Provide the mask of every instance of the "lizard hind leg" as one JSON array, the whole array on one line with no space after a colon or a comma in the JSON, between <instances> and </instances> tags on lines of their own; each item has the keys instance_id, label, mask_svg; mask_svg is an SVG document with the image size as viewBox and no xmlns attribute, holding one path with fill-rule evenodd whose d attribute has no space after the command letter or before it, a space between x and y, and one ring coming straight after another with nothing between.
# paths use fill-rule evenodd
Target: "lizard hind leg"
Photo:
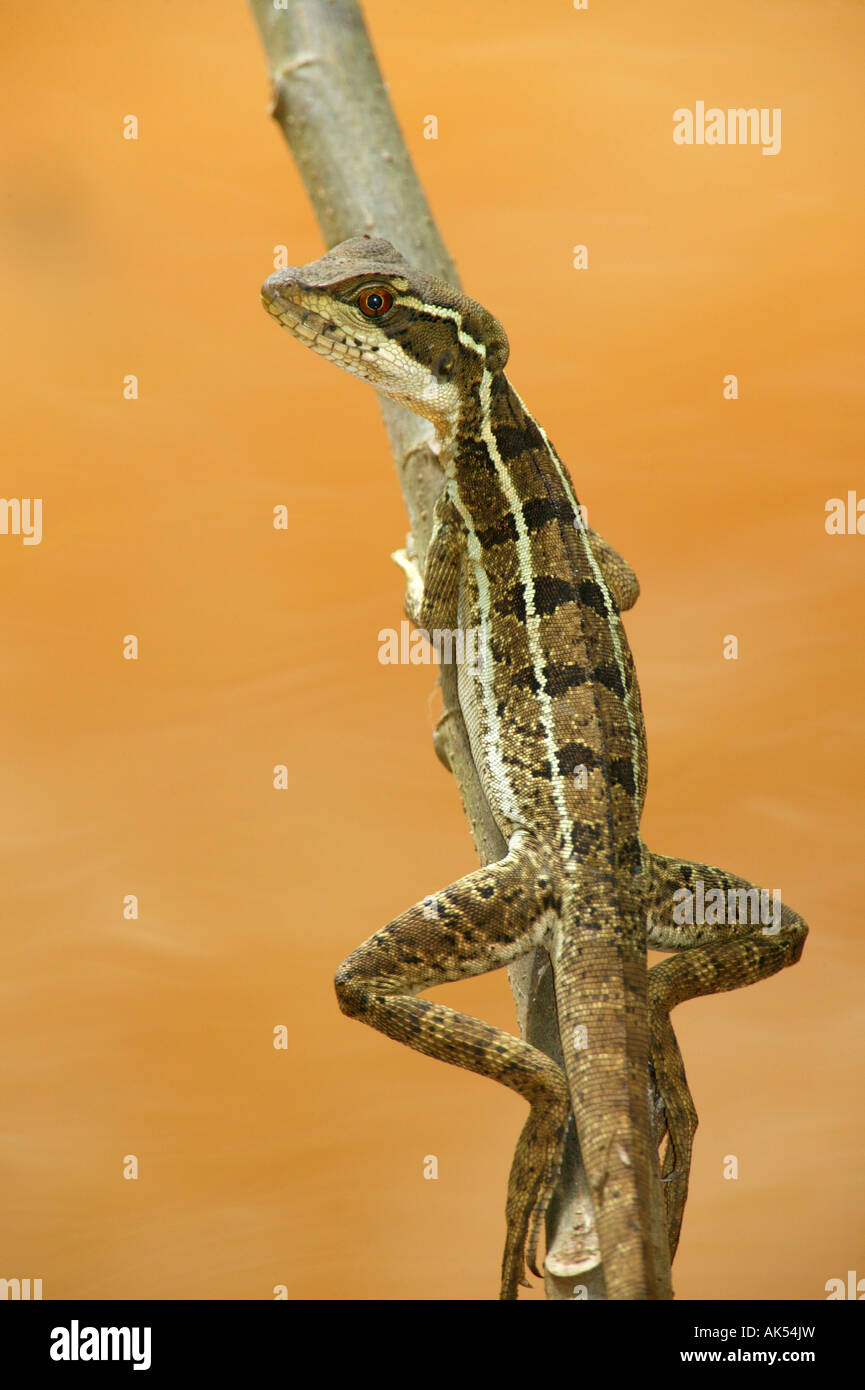
<instances>
[{"instance_id":1,"label":"lizard hind leg","mask_svg":"<svg viewBox=\"0 0 865 1390\"><path fill-rule=\"evenodd\" d=\"M540 847L526 834L517 831L503 860L472 872L439 893L407 910L357 948L337 971L336 988L341 1010L424 1054L501 1082L527 1099L532 1109L522 1132L510 1174L506 1211L507 1237L502 1273L501 1297L513 1299L525 1277L526 1255L533 1262L533 1244L557 1177L570 1106L566 1078L554 1061L521 1039L446 1006L414 996L432 986L477 975L503 966L532 949L543 937L556 910L556 893Z\"/></svg>"},{"instance_id":2,"label":"lizard hind leg","mask_svg":"<svg viewBox=\"0 0 865 1390\"><path fill-rule=\"evenodd\" d=\"M697 1117L687 1084L683 1063L669 1016L675 1005L698 996L730 990L762 980L800 959L808 929L802 918L778 898L744 879L713 866L652 854L649 861L646 903L649 947L679 953L652 966L648 973L651 1063L663 1104L667 1141L662 1166L671 1259L676 1251L683 1217Z\"/></svg>"}]
</instances>

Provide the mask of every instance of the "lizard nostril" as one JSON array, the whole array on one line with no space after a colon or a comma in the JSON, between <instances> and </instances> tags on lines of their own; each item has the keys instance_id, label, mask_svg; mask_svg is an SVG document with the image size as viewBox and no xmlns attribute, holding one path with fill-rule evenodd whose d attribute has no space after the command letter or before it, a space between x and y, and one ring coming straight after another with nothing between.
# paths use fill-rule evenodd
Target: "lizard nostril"
<instances>
[{"instance_id":1,"label":"lizard nostril","mask_svg":"<svg viewBox=\"0 0 865 1390\"><path fill-rule=\"evenodd\" d=\"M296 291L300 286L298 280L290 268L276 271L266 278L262 285L261 292L262 298L268 301L281 297L286 298L293 298Z\"/></svg>"}]
</instances>

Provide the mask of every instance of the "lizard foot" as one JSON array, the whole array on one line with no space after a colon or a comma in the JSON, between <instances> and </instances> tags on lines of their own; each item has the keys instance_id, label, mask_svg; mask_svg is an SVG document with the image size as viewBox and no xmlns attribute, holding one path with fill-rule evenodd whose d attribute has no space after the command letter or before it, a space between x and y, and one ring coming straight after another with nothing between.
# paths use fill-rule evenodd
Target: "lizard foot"
<instances>
[{"instance_id":1,"label":"lizard foot","mask_svg":"<svg viewBox=\"0 0 865 1390\"><path fill-rule=\"evenodd\" d=\"M536 1254L541 1225L560 1171L565 1134L570 1111L566 1087L562 1076L561 1094L545 1097L543 1104L533 1105L519 1140L511 1169L506 1208L507 1236L502 1268L501 1299L512 1300L517 1298L519 1285L530 1287L525 1276L525 1264L539 1278Z\"/></svg>"},{"instance_id":2,"label":"lizard foot","mask_svg":"<svg viewBox=\"0 0 865 1390\"><path fill-rule=\"evenodd\" d=\"M681 1055L668 1013L660 1000L653 997L657 992L650 973L650 1056L658 1090L663 1102L662 1124L658 1139L667 1138L662 1156L660 1173L665 1203L670 1254L671 1260L677 1249L688 1191L693 1144L698 1119L685 1076Z\"/></svg>"},{"instance_id":3,"label":"lizard foot","mask_svg":"<svg viewBox=\"0 0 865 1390\"><path fill-rule=\"evenodd\" d=\"M406 614L413 623L418 624L424 592L423 577L417 563L413 537L408 534L406 548L393 552L391 557L404 573L406 583L404 607Z\"/></svg>"}]
</instances>

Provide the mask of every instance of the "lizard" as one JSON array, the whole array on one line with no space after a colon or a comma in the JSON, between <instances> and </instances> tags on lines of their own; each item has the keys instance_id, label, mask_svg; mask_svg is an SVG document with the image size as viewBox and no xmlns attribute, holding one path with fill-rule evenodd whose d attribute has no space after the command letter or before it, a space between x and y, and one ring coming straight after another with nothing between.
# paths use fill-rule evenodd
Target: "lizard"
<instances>
[{"instance_id":1,"label":"lizard","mask_svg":"<svg viewBox=\"0 0 865 1390\"><path fill-rule=\"evenodd\" d=\"M747 911L690 923L680 904L697 891L716 902L753 905L754 885L719 868L656 854L639 837L647 774L645 728L634 664L620 616L640 589L629 565L585 524L569 472L505 374L510 344L499 320L450 284L411 265L387 240L366 235L347 239L307 265L278 269L262 285L262 305L296 340L432 422L444 475L422 573L410 544L394 557L405 573L405 613L422 631L475 631L482 659L458 665L457 692L481 786L508 851L499 861L476 869L396 917L350 954L335 974L339 1009L417 1051L499 1081L530 1103L509 1174L500 1297L514 1300L529 1268L536 1276L539 1229L558 1176L566 1127L572 1113L595 1211L607 1296L617 1300L670 1298L669 1260L650 1230L651 1128L648 1099L650 1068L662 1101L666 1147L662 1168L669 1256L678 1242L696 1118L669 1015L684 1000L753 983L799 960L809 928L794 910L780 903L770 926ZM543 943L552 963L564 1069L526 1041L419 995L429 988L503 967ZM671 953L647 970L647 947Z\"/></svg>"}]
</instances>

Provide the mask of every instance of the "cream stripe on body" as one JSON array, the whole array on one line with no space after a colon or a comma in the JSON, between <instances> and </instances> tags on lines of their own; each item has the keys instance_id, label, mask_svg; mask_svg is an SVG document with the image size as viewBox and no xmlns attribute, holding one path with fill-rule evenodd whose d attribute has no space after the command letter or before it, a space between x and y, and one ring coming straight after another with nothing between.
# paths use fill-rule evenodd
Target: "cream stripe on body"
<instances>
[{"instance_id":1,"label":"cream stripe on body","mask_svg":"<svg viewBox=\"0 0 865 1390\"><path fill-rule=\"evenodd\" d=\"M479 664L479 678L481 683L486 720L485 746L488 764L502 796L502 811L515 827L522 827L524 823L502 754L501 725L496 706L493 663L488 659L482 659ZM482 658L491 652L491 602L488 577L482 563L482 550L474 528L473 521L461 500L455 479L447 484L448 496L459 512L467 533L467 552L473 568L478 599Z\"/></svg>"},{"instance_id":2,"label":"cream stripe on body","mask_svg":"<svg viewBox=\"0 0 865 1390\"><path fill-rule=\"evenodd\" d=\"M515 522L517 533L516 545L521 584L525 600L526 624L529 647L538 687L537 696L540 706L554 797L559 814L562 850L566 861L572 859L571 821L563 788L563 779L558 767L558 752L555 739L552 703L546 686L544 657L539 638L540 619L535 610L535 592L531 561L531 544L521 501L510 474L501 458L493 430L490 411L492 375L485 366L481 382L480 395L484 440Z\"/></svg>"}]
</instances>

